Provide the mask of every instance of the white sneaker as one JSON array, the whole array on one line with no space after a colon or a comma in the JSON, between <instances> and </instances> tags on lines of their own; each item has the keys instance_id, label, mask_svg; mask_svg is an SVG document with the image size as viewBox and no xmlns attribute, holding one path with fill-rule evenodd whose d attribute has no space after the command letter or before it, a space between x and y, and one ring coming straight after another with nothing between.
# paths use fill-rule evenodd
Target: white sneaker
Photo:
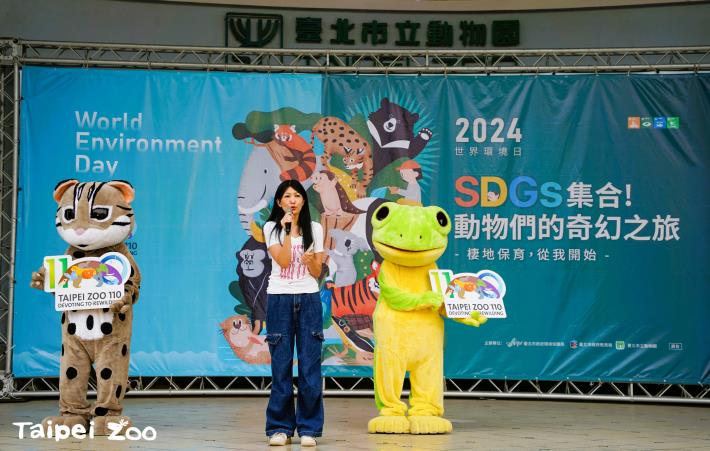
<instances>
[{"instance_id":1,"label":"white sneaker","mask_svg":"<svg viewBox=\"0 0 710 451\"><path fill-rule=\"evenodd\" d=\"M301 436L300 439L300 443L302 447L314 447L318 444L317 443L315 438L310 436Z\"/></svg>"},{"instance_id":2,"label":"white sneaker","mask_svg":"<svg viewBox=\"0 0 710 451\"><path fill-rule=\"evenodd\" d=\"M280 433L276 433L269 437L269 445L272 446L283 446L291 443L291 439L285 433L279 432Z\"/></svg>"}]
</instances>

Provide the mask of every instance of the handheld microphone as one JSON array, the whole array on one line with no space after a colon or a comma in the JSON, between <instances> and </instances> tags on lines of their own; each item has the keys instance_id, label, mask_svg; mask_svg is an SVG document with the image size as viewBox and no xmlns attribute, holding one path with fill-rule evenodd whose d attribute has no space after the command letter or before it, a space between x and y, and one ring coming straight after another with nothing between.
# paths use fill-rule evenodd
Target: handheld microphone
<instances>
[{"instance_id":1,"label":"handheld microphone","mask_svg":"<svg viewBox=\"0 0 710 451\"><path fill-rule=\"evenodd\" d=\"M285 225L285 232L287 235L290 234L291 228L292 223L291 222L287 222ZM290 211L290 212L293 216L293 210L294 210L291 206Z\"/></svg>"}]
</instances>

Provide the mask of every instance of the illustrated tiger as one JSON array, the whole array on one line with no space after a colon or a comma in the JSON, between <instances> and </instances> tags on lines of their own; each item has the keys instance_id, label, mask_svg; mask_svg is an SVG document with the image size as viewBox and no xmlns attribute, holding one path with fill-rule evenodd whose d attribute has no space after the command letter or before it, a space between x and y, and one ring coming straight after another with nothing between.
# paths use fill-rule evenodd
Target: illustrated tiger
<instances>
[{"instance_id":1,"label":"illustrated tiger","mask_svg":"<svg viewBox=\"0 0 710 451\"><path fill-rule=\"evenodd\" d=\"M283 160L288 163L296 163L296 165L289 165L289 167L284 169L280 175L281 180L294 179L301 181L305 180L313 174L316 166L316 159L312 144L310 144L297 133L295 125L279 124L274 124L274 140L291 151L291 156L284 155Z\"/></svg>"},{"instance_id":2,"label":"illustrated tiger","mask_svg":"<svg viewBox=\"0 0 710 451\"><path fill-rule=\"evenodd\" d=\"M373 179L373 164L371 148L366 139L341 119L333 117L324 117L315 124L312 129L311 144L316 137L324 144L324 152L321 156L321 164L327 168L330 164L333 153L343 156L343 163L347 169L351 171L351 188L355 189L358 198L365 197L367 187ZM358 176L361 171L362 179Z\"/></svg>"},{"instance_id":3,"label":"illustrated tiger","mask_svg":"<svg viewBox=\"0 0 710 451\"><path fill-rule=\"evenodd\" d=\"M354 284L340 287L331 282L326 282L325 287L331 291L331 315L337 331L341 337L346 348L350 348L356 353L374 353L373 330L373 315L379 294L379 285L377 281L377 276L379 272L379 265L374 259L371 264L371 271L365 278L358 280Z\"/></svg>"},{"instance_id":4,"label":"illustrated tiger","mask_svg":"<svg viewBox=\"0 0 710 451\"><path fill-rule=\"evenodd\" d=\"M124 242L134 229L135 221L131 203L135 196L134 188L126 181L92 182L81 183L72 179L58 182L53 195L58 204L55 221L57 232L70 245L65 253L76 259L87 257L99 257L108 252L122 253L131 265L130 277L125 283L124 296L108 308L62 312L61 318L62 341L60 361L59 390L60 416L46 417L42 423L45 431L49 424L72 426L79 424L88 427L90 417L94 416L95 435L109 435L108 423L124 424L123 432L131 426L130 418L122 415L122 401L127 389L133 314L133 305L138 301L141 279L140 271ZM96 400L93 406L87 401L87 387L93 364L96 375ZM32 274L30 287L43 290L45 271L41 268Z\"/></svg>"}]
</instances>

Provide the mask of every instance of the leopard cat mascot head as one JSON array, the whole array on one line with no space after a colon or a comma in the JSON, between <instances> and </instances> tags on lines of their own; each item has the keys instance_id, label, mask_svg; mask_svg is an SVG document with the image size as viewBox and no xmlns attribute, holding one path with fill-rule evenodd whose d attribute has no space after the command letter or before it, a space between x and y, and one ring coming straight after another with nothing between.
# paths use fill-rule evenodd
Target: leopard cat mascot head
<instances>
[{"instance_id":1,"label":"leopard cat mascot head","mask_svg":"<svg viewBox=\"0 0 710 451\"><path fill-rule=\"evenodd\" d=\"M80 183L76 180L65 180L58 184L54 192L54 199L60 204L57 210L55 223L58 232L62 239L72 246L85 251L89 251L109 247L123 242L130 236L134 229L135 225L133 210L130 204L134 198L134 191L130 183L124 181L94 182L88 182Z\"/></svg>"}]
</instances>

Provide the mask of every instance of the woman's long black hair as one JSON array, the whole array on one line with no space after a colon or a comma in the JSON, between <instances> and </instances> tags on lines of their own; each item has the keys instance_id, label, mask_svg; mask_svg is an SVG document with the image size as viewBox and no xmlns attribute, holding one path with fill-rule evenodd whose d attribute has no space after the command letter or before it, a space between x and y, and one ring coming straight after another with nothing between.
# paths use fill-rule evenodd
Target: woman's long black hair
<instances>
[{"instance_id":1,"label":"woman's long black hair","mask_svg":"<svg viewBox=\"0 0 710 451\"><path fill-rule=\"evenodd\" d=\"M282 182L278 187L275 193L274 200L274 204L271 212L267 220L275 222L275 226L272 231L279 239L282 230L281 219L285 216L285 212L279 204L285 192L289 187L294 189L303 197L304 203L298 217L298 225L303 236L304 251L308 250L313 241L313 236L311 228L311 219L308 200L306 191L299 181L290 179Z\"/></svg>"}]
</instances>

